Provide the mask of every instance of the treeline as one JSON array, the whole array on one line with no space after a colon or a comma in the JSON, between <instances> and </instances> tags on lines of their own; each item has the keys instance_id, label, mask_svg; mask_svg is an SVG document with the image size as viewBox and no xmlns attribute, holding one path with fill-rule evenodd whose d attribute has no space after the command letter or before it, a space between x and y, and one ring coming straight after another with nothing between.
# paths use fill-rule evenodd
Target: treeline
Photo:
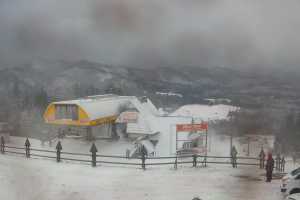
<instances>
[{"instance_id":1,"label":"treeline","mask_svg":"<svg viewBox=\"0 0 300 200\"><path fill-rule=\"evenodd\" d=\"M28 119L36 121L41 121L42 117L42 112L46 107L50 100L46 91L43 87L31 87L17 80L5 83L7 84L1 87L6 89L0 91L1 98L0 99L0 122L8 122L11 128L12 134L17 135L21 135L22 130L22 126L24 122L28 121Z\"/></svg>"},{"instance_id":2,"label":"treeline","mask_svg":"<svg viewBox=\"0 0 300 200\"><path fill-rule=\"evenodd\" d=\"M275 139L274 150L286 153L296 152L300 152L300 112L296 111L277 110L270 108L263 109L242 109L229 113L228 120L223 120L216 123L214 125L217 131L221 134L232 135L235 137L250 135L274 135Z\"/></svg>"},{"instance_id":3,"label":"treeline","mask_svg":"<svg viewBox=\"0 0 300 200\"><path fill-rule=\"evenodd\" d=\"M275 143L277 148L285 152L300 152L300 144L299 146L300 140L300 112L298 111L292 110L294 111L289 111L285 117L280 124L280 130L277 132L276 137L276 143Z\"/></svg>"}]
</instances>

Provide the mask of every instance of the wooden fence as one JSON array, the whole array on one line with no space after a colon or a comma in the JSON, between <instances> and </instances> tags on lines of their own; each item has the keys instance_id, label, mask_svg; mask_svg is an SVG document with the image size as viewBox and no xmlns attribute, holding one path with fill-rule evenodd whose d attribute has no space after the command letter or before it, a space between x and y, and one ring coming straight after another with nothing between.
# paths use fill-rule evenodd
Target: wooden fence
<instances>
[{"instance_id":1,"label":"wooden fence","mask_svg":"<svg viewBox=\"0 0 300 200\"><path fill-rule=\"evenodd\" d=\"M54 150L48 150L33 148L31 146L29 139L27 138L23 147L12 146L6 145L3 137L1 137L0 146L0 152L3 154L12 154L23 155L28 158L34 157L39 158L55 159L57 163L63 160L70 161L75 161L83 163L90 163L94 167L101 164L107 164L120 165L135 166L140 167L145 170L147 166L168 165L173 165L176 170L179 165L185 165L189 164L194 167L201 166L205 167L209 164L227 164L231 165L235 167L242 165L257 166L264 169L265 159L260 158L262 156L254 157L236 157L210 156L196 155L198 154L190 155L182 155L163 157L149 157L144 154L138 157L130 158L125 156L111 155L107 155L97 154L98 151L96 146L93 142L89 153L75 153L62 151L62 146L59 140ZM275 166L276 170L280 171L284 171L284 165L285 163L284 158L280 159L276 159Z\"/></svg>"}]
</instances>

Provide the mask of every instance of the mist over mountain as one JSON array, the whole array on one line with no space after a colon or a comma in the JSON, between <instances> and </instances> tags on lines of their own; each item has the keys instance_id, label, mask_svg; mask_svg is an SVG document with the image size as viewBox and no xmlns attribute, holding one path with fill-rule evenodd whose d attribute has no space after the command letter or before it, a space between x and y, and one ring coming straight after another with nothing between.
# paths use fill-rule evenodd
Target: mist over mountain
<instances>
[{"instance_id":1,"label":"mist over mountain","mask_svg":"<svg viewBox=\"0 0 300 200\"><path fill-rule=\"evenodd\" d=\"M198 1L156 0L152 1L128 0L88 0L84 1L76 0L47 0L43 1L35 0L22 1L0 0L0 62L6 66L14 66L41 59L74 61L79 60L85 60L112 65L129 66L144 68L159 66L179 66L224 67L257 71L268 69L298 69L299 61L300 41L299 36L300 18L298 10L300 2L296 0L292 0L283 2L279 0L254 1L242 1L236 0L220 1L210 0Z\"/></svg>"},{"instance_id":2,"label":"mist over mountain","mask_svg":"<svg viewBox=\"0 0 300 200\"><path fill-rule=\"evenodd\" d=\"M281 70L276 73L274 69L262 71L240 70L218 67L166 66L146 68L139 68L127 66L115 66L83 60L79 61L44 61L40 60L13 67L4 68L0 70L0 121L8 121L14 129L12 134L40 138L42 130L52 129L43 122L43 113L50 102L63 100L74 99L90 95L95 95L111 93L122 95L148 96L158 108L164 108L168 110L173 110L185 104L209 104L206 98L213 99L230 99L229 104L241 107L243 111L237 114L240 119L232 126L240 128L236 132L241 135L246 134L251 131L267 134L276 134L280 140L285 137L285 130L296 130L286 122L291 119L298 119L300 109L300 88L298 83L299 77L296 73L285 72ZM290 131L288 140L284 140L287 146L295 140L294 132ZM228 131L219 127L228 127L221 123L217 129L222 133Z\"/></svg>"},{"instance_id":3,"label":"mist over mountain","mask_svg":"<svg viewBox=\"0 0 300 200\"><path fill-rule=\"evenodd\" d=\"M187 103L201 103L206 98L229 98L233 100L235 104L240 104L243 106L260 106L265 100L274 101L289 101L296 102L299 90L297 73L292 76L289 72L271 73L251 72L244 70L239 70L217 67L187 67L183 66L140 68L124 66L115 66L81 60L76 62L58 61L38 61L12 68L1 69L0 77L0 91L8 93L13 91L16 84L20 87L21 92L29 92L43 88L53 100L59 100L82 97L87 95L91 95L107 93L117 93L123 95L149 96L161 103L162 97L156 93L161 92L165 93L169 92L182 94L184 98L172 97L175 104L180 105ZM173 103L169 98L168 103Z\"/></svg>"},{"instance_id":4,"label":"mist over mountain","mask_svg":"<svg viewBox=\"0 0 300 200\"><path fill-rule=\"evenodd\" d=\"M230 0L226 1L207 0L199 1L155 0L151 1L137 0L43 0L32 0L22 1L0 0L0 120L8 120L17 128L22 125L42 124L42 113L49 102L53 101L77 98L89 95L112 93L123 95L147 96L159 107L177 107L184 104L197 103L205 103L204 98L227 98L232 100L232 104L246 108L259 109L266 106L281 113L299 109L299 85L300 41L299 37L300 17L298 10L300 1L292 0L283 2L279 0L253 1ZM177 95L171 97L168 93ZM28 132L34 132L31 128Z\"/></svg>"}]
</instances>

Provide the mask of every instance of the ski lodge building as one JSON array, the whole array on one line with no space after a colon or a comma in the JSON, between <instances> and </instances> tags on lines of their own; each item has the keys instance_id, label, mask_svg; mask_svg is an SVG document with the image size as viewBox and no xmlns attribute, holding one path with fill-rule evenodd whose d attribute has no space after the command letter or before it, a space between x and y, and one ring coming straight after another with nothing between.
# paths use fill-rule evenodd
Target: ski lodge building
<instances>
[{"instance_id":1,"label":"ski lodge building","mask_svg":"<svg viewBox=\"0 0 300 200\"><path fill-rule=\"evenodd\" d=\"M114 123L118 116L122 107L127 105L129 101L128 97L118 97L114 95L100 95L96 96L91 96L81 99L65 101L55 102L51 103L47 108L44 114L44 118L46 123L58 125L85 126L94 126L112 123Z\"/></svg>"},{"instance_id":2,"label":"ski lodge building","mask_svg":"<svg viewBox=\"0 0 300 200\"><path fill-rule=\"evenodd\" d=\"M87 139L114 138L129 138L129 141L133 141L134 147L142 144L146 147L148 152L158 155L155 153L160 151L160 155L167 155L174 154L177 149L177 140L175 148L175 140L176 124L192 124L192 117L185 117L163 116L147 97L143 97L139 98L134 96L121 96L109 94L110 95L102 95L90 96L80 99L56 102L51 103L47 108L44 114L44 119L46 123L54 125L57 127L63 127L69 130L76 129L81 137L87 136ZM185 135L182 141L187 141L189 134L180 134ZM187 145L183 142L179 146L182 148ZM131 151L132 153L136 152L136 149Z\"/></svg>"}]
</instances>

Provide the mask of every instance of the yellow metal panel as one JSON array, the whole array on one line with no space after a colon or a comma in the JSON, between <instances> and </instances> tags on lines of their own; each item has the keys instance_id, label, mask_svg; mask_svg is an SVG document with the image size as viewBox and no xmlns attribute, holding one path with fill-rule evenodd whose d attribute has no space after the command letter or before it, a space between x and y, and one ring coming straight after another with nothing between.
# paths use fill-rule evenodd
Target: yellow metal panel
<instances>
[{"instance_id":1,"label":"yellow metal panel","mask_svg":"<svg viewBox=\"0 0 300 200\"><path fill-rule=\"evenodd\" d=\"M115 123L117 116L110 116L101 118L94 120L90 120L88 114L84 111L85 110L78 105L78 120L66 119L62 119L56 120L55 117L55 103L51 103L47 108L44 114L44 119L46 123L60 125L80 126L93 126L110 123Z\"/></svg>"},{"instance_id":2,"label":"yellow metal panel","mask_svg":"<svg viewBox=\"0 0 300 200\"><path fill-rule=\"evenodd\" d=\"M45 121L48 123L49 122L55 120L55 108L54 104L50 104L47 108L45 112L44 111L44 116L43 116Z\"/></svg>"},{"instance_id":3,"label":"yellow metal panel","mask_svg":"<svg viewBox=\"0 0 300 200\"><path fill-rule=\"evenodd\" d=\"M79 106L78 105L79 110L78 108L78 118L81 123L89 122L90 121L89 118L88 114Z\"/></svg>"},{"instance_id":4,"label":"yellow metal panel","mask_svg":"<svg viewBox=\"0 0 300 200\"><path fill-rule=\"evenodd\" d=\"M75 126L89 126L89 122L84 122L69 120L64 119L62 120L58 120L47 122L47 123L51 124L60 125Z\"/></svg>"},{"instance_id":5,"label":"yellow metal panel","mask_svg":"<svg viewBox=\"0 0 300 200\"><path fill-rule=\"evenodd\" d=\"M90 121L90 125L93 126L104 124L112 123L116 123L115 122L117 118L117 116L111 116L107 117L101 118L94 120Z\"/></svg>"}]
</instances>

